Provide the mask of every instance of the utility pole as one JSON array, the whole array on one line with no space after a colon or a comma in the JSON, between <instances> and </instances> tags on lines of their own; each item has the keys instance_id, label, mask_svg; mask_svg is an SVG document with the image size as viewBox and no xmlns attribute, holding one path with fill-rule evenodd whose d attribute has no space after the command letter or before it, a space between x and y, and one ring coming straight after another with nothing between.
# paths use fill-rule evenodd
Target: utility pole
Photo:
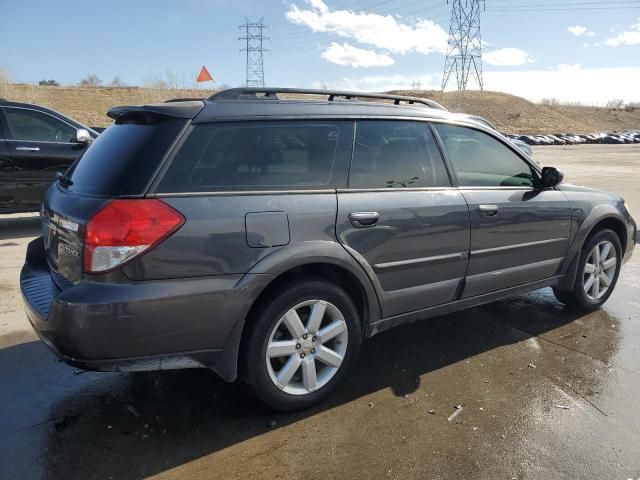
<instances>
[{"instance_id":1,"label":"utility pole","mask_svg":"<svg viewBox=\"0 0 640 480\"><path fill-rule=\"evenodd\" d=\"M238 27L243 31L244 36L239 37L239 40L245 42L245 47L239 51L246 53L246 75L245 87L265 87L264 76L263 52L267 51L264 47L264 42L270 38L264 36L264 31L269 27L264 25L262 17L258 22L250 22L245 16L245 23Z\"/></svg>"},{"instance_id":2,"label":"utility pole","mask_svg":"<svg viewBox=\"0 0 640 480\"><path fill-rule=\"evenodd\" d=\"M458 91L466 91L470 75L475 80L479 88L483 91L482 54L482 49L480 23L480 9L485 7L485 0L452 0L452 7L448 43L448 48L445 63L442 85L443 92L454 72Z\"/></svg>"}]
</instances>

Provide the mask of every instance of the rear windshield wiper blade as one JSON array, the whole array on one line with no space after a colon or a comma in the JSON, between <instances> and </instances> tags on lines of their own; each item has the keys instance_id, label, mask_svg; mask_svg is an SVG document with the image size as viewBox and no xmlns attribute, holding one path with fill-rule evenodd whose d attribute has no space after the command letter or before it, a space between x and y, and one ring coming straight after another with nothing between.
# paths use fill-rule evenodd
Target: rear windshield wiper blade
<instances>
[{"instance_id":1,"label":"rear windshield wiper blade","mask_svg":"<svg viewBox=\"0 0 640 480\"><path fill-rule=\"evenodd\" d=\"M65 174L61 172L57 172L56 175L57 179L63 187L67 187L73 184L73 181Z\"/></svg>"}]
</instances>

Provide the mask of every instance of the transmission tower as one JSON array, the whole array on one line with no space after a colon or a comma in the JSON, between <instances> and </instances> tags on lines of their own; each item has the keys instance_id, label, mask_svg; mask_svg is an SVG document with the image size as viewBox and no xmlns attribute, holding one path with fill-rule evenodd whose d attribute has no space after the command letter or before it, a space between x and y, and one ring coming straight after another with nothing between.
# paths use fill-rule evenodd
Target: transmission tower
<instances>
[{"instance_id":1,"label":"transmission tower","mask_svg":"<svg viewBox=\"0 0 640 480\"><path fill-rule=\"evenodd\" d=\"M480 9L485 6L484 0L452 0L452 10L448 41L448 48L445 63L442 85L442 90L444 91L453 72L455 74L458 91L466 91L470 75L475 80L479 88L483 91L483 82L481 48Z\"/></svg>"},{"instance_id":2,"label":"transmission tower","mask_svg":"<svg viewBox=\"0 0 640 480\"><path fill-rule=\"evenodd\" d=\"M270 39L264 36L264 31L268 29L268 26L264 25L262 17L258 22L251 22L245 17L245 23L239 27L245 35L238 38L245 43L245 47L239 51L246 53L246 87L265 87L264 76L263 52L267 51L264 47L264 42Z\"/></svg>"}]
</instances>

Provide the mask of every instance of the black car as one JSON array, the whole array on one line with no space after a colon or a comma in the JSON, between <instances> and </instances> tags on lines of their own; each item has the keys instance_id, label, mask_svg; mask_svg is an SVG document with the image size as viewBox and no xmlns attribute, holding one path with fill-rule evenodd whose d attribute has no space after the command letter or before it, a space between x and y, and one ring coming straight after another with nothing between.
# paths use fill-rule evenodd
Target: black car
<instances>
[{"instance_id":1,"label":"black car","mask_svg":"<svg viewBox=\"0 0 640 480\"><path fill-rule=\"evenodd\" d=\"M56 180L56 173L66 171L71 164L84 153L87 147L99 134L95 131L60 113L44 107L30 104L0 100L0 213L37 211L45 191Z\"/></svg>"}]
</instances>

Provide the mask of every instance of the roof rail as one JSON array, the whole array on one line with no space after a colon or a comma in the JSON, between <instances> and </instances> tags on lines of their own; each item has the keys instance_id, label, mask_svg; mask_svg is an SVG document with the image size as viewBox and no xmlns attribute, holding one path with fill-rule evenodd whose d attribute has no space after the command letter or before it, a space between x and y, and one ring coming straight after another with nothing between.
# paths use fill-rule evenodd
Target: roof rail
<instances>
[{"instance_id":1,"label":"roof rail","mask_svg":"<svg viewBox=\"0 0 640 480\"><path fill-rule=\"evenodd\" d=\"M447 109L435 101L423 98L379 93L342 91L315 89L279 88L256 88L249 87L245 88L233 88L221 91L207 98L212 101L221 100L241 100L258 99L262 98L267 99L278 99L278 94L318 95L327 97L328 101L333 101L337 98L342 98L346 100L355 100L362 98L393 100L395 105L406 103L410 105L417 104L423 105L432 108L447 111Z\"/></svg>"}]
</instances>

